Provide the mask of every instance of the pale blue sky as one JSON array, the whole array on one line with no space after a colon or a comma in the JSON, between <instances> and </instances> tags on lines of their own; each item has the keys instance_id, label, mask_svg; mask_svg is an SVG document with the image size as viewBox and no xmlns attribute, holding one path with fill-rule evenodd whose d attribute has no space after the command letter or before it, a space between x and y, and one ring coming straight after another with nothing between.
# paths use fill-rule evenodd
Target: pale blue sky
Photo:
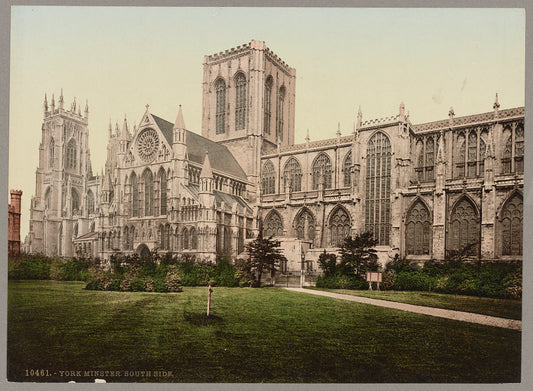
<instances>
[{"instance_id":1,"label":"pale blue sky","mask_svg":"<svg viewBox=\"0 0 533 391\"><path fill-rule=\"evenodd\" d=\"M148 102L153 113L174 122L179 104L183 106L185 121L190 130L200 133L202 68L203 56L244 44L253 39L262 41L292 67L296 68L296 143L302 142L308 127L312 140L334 137L339 121L343 135L352 131L358 105L362 106L363 120L397 114L400 101L404 101L412 122L419 123L447 118L448 109L453 106L457 116L492 110L494 95L498 92L502 108L524 106L525 11L516 9L407 9L265 8L158 8L35 7L12 7L9 187L24 190L22 238L28 232L29 202L35 191L35 179L41 130L43 93L58 95L63 87L67 108L75 96L84 103L88 99L91 156L94 170L99 172L104 165L108 120L122 122L125 113L131 124L139 121Z\"/></svg>"}]
</instances>

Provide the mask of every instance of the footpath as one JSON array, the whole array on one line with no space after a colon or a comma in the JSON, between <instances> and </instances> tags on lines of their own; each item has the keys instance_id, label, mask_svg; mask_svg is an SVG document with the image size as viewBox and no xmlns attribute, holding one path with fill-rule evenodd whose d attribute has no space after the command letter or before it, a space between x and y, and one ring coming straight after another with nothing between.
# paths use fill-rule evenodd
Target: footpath
<instances>
[{"instance_id":1,"label":"footpath","mask_svg":"<svg viewBox=\"0 0 533 391\"><path fill-rule=\"evenodd\" d=\"M522 327L522 321L466 312L408 304L384 300L361 297L309 289L297 288L282 288L288 290L298 292L323 296L350 301L378 306L383 307L433 316L466 322L521 331Z\"/></svg>"}]
</instances>

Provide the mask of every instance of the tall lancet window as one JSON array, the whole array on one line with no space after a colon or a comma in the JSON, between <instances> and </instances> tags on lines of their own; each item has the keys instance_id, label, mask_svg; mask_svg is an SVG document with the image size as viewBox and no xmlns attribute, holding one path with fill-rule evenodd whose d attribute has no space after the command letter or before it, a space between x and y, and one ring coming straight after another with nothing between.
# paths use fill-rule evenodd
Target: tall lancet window
<instances>
[{"instance_id":1,"label":"tall lancet window","mask_svg":"<svg viewBox=\"0 0 533 391\"><path fill-rule=\"evenodd\" d=\"M144 173L143 177L144 183L144 216L151 216L154 214L154 210L153 206L154 194L153 175L151 171L147 169Z\"/></svg>"},{"instance_id":2,"label":"tall lancet window","mask_svg":"<svg viewBox=\"0 0 533 391\"><path fill-rule=\"evenodd\" d=\"M166 215L167 213L167 177L166 173L164 169L161 169L159 174L160 180L160 214L162 215Z\"/></svg>"},{"instance_id":3,"label":"tall lancet window","mask_svg":"<svg viewBox=\"0 0 533 391\"><path fill-rule=\"evenodd\" d=\"M277 105L277 109L276 116L277 114L276 129L276 135L278 140L283 141L284 135L284 102L285 98L286 90L284 86L279 89Z\"/></svg>"},{"instance_id":4,"label":"tall lancet window","mask_svg":"<svg viewBox=\"0 0 533 391\"><path fill-rule=\"evenodd\" d=\"M517 126L515 134L515 172L520 173L524 173L524 130L522 126Z\"/></svg>"},{"instance_id":5,"label":"tall lancet window","mask_svg":"<svg viewBox=\"0 0 533 391\"><path fill-rule=\"evenodd\" d=\"M426 255L430 254L431 224L431 217L429 211L422 201L417 200L409 210L406 220L406 244L407 254L412 255Z\"/></svg>"},{"instance_id":6,"label":"tall lancet window","mask_svg":"<svg viewBox=\"0 0 533 391\"><path fill-rule=\"evenodd\" d=\"M55 142L53 138L50 138L49 148L48 167L49 168L53 168L54 164L55 150Z\"/></svg>"},{"instance_id":7,"label":"tall lancet window","mask_svg":"<svg viewBox=\"0 0 533 391\"><path fill-rule=\"evenodd\" d=\"M324 152L318 156L313 164L312 168L313 180L313 189L318 189L321 178L323 178L324 189L327 189L331 188L331 174L332 170L331 166L331 162L328 156Z\"/></svg>"},{"instance_id":8,"label":"tall lancet window","mask_svg":"<svg viewBox=\"0 0 533 391\"><path fill-rule=\"evenodd\" d=\"M134 217L138 217L139 215L139 193L138 182L137 177L135 173L132 173L130 183L131 181L131 200L132 204L131 208L132 216Z\"/></svg>"},{"instance_id":9,"label":"tall lancet window","mask_svg":"<svg viewBox=\"0 0 533 391\"><path fill-rule=\"evenodd\" d=\"M348 152L344 160L343 169L343 181L344 187L350 187L351 185L351 174L352 160L352 156L351 152L352 151Z\"/></svg>"},{"instance_id":10,"label":"tall lancet window","mask_svg":"<svg viewBox=\"0 0 533 391\"><path fill-rule=\"evenodd\" d=\"M69 169L76 169L77 156L76 147L76 142L72 138L67 145L66 154L66 168Z\"/></svg>"},{"instance_id":11,"label":"tall lancet window","mask_svg":"<svg viewBox=\"0 0 533 391\"><path fill-rule=\"evenodd\" d=\"M271 76L269 76L266 81L265 85L264 108L264 134L270 135L271 131L271 126L272 94L272 90L273 80Z\"/></svg>"},{"instance_id":12,"label":"tall lancet window","mask_svg":"<svg viewBox=\"0 0 533 391\"><path fill-rule=\"evenodd\" d=\"M236 93L235 108L235 130L241 130L245 128L246 108L246 78L243 73L239 73L235 79L235 89Z\"/></svg>"},{"instance_id":13,"label":"tall lancet window","mask_svg":"<svg viewBox=\"0 0 533 391\"><path fill-rule=\"evenodd\" d=\"M226 106L226 85L223 79L218 79L215 84L216 98L216 134L220 134L225 133L225 128Z\"/></svg>"},{"instance_id":14,"label":"tall lancet window","mask_svg":"<svg viewBox=\"0 0 533 391\"><path fill-rule=\"evenodd\" d=\"M523 234L522 230L523 226L523 200L521 196L517 194L515 194L508 200L502 209L500 221L502 229L501 233L502 237L502 255L522 255L522 238Z\"/></svg>"},{"instance_id":15,"label":"tall lancet window","mask_svg":"<svg viewBox=\"0 0 533 391\"><path fill-rule=\"evenodd\" d=\"M301 191L301 180L302 174L301 167L299 163L296 158L291 157L285 166L284 173L284 179L285 185L288 185L292 191L297 192ZM282 192L285 192L286 189L282 189Z\"/></svg>"},{"instance_id":16,"label":"tall lancet window","mask_svg":"<svg viewBox=\"0 0 533 391\"><path fill-rule=\"evenodd\" d=\"M365 212L365 230L373 233L374 239L378 241L378 245L388 245L390 232L390 191L391 173L391 146L388 138L383 132L377 132L370 140L367 147L366 164L366 189Z\"/></svg>"},{"instance_id":17,"label":"tall lancet window","mask_svg":"<svg viewBox=\"0 0 533 391\"><path fill-rule=\"evenodd\" d=\"M263 165L262 182L262 188L263 194L273 194L275 191L275 171L272 162L268 161Z\"/></svg>"}]
</instances>

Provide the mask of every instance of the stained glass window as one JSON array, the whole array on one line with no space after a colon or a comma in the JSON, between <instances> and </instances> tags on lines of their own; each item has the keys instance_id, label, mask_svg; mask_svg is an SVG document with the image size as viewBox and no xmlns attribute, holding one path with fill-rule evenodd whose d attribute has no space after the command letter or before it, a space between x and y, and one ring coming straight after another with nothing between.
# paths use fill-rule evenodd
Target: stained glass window
<instances>
[{"instance_id":1,"label":"stained glass window","mask_svg":"<svg viewBox=\"0 0 533 391\"><path fill-rule=\"evenodd\" d=\"M283 224L280 215L275 211L271 211L265 219L264 224L264 236L267 237L273 236L275 237L279 237L283 236Z\"/></svg>"},{"instance_id":2,"label":"stained glass window","mask_svg":"<svg viewBox=\"0 0 533 391\"><path fill-rule=\"evenodd\" d=\"M216 134L220 134L225 133L225 127L226 105L226 85L223 79L219 79L215 84L216 98Z\"/></svg>"},{"instance_id":3,"label":"stained glass window","mask_svg":"<svg viewBox=\"0 0 533 391\"><path fill-rule=\"evenodd\" d=\"M450 219L450 223L448 232L449 236L449 244L448 248L451 250L463 250L468 245L475 243L479 243L480 237L480 220L477 211L471 202L466 198L464 198L457 203L452 212ZM473 256L478 254L479 250L479 246L473 246L469 254Z\"/></svg>"},{"instance_id":4,"label":"stained glass window","mask_svg":"<svg viewBox=\"0 0 533 391\"><path fill-rule=\"evenodd\" d=\"M373 233L374 239L378 241L378 245L388 245L390 232L390 191L391 168L391 146L388 138L383 132L377 132L370 140L367 147L366 165L366 186L365 215L365 230Z\"/></svg>"},{"instance_id":5,"label":"stained glass window","mask_svg":"<svg viewBox=\"0 0 533 391\"><path fill-rule=\"evenodd\" d=\"M246 106L246 78L243 73L239 73L235 79L236 98L235 105L235 129L240 130L245 128Z\"/></svg>"},{"instance_id":6,"label":"stained glass window","mask_svg":"<svg viewBox=\"0 0 533 391\"><path fill-rule=\"evenodd\" d=\"M523 199L517 193L505 203L501 213L502 237L502 255L522 255L523 219Z\"/></svg>"},{"instance_id":7,"label":"stained glass window","mask_svg":"<svg viewBox=\"0 0 533 391\"><path fill-rule=\"evenodd\" d=\"M351 175L352 157L351 152L352 151L348 152L344 160L343 169L343 181L344 187L350 187L351 185Z\"/></svg>"},{"instance_id":8,"label":"stained glass window","mask_svg":"<svg viewBox=\"0 0 533 391\"><path fill-rule=\"evenodd\" d=\"M269 160L263 165L262 182L262 188L263 194L271 194L275 193L275 173L273 164Z\"/></svg>"},{"instance_id":9,"label":"stained glass window","mask_svg":"<svg viewBox=\"0 0 533 391\"><path fill-rule=\"evenodd\" d=\"M154 188L153 181L153 175L151 171L147 169L143 174L144 186L144 216L151 216L154 214L153 205Z\"/></svg>"},{"instance_id":10,"label":"stained glass window","mask_svg":"<svg viewBox=\"0 0 533 391\"><path fill-rule=\"evenodd\" d=\"M297 216L295 220L295 229L298 239L314 241L315 235L315 220L313 214L307 209L303 209Z\"/></svg>"},{"instance_id":11,"label":"stained glass window","mask_svg":"<svg viewBox=\"0 0 533 391\"><path fill-rule=\"evenodd\" d=\"M294 158L290 158L286 164L284 170L284 178L285 184L288 184L292 190L292 191L297 192L301 191L301 178L302 176L301 167L298 161Z\"/></svg>"},{"instance_id":12,"label":"stained glass window","mask_svg":"<svg viewBox=\"0 0 533 391\"><path fill-rule=\"evenodd\" d=\"M321 178L323 178L324 189L328 189L331 188L331 162L329 158L326 154L322 153L315 160L313 164L312 170L313 176L313 189L318 189Z\"/></svg>"},{"instance_id":13,"label":"stained glass window","mask_svg":"<svg viewBox=\"0 0 533 391\"><path fill-rule=\"evenodd\" d=\"M350 218L348 214L343 208L339 207L331 216L329 221L330 239L330 245L333 247L342 247L345 238L351 236L351 223Z\"/></svg>"},{"instance_id":14,"label":"stained glass window","mask_svg":"<svg viewBox=\"0 0 533 391\"><path fill-rule=\"evenodd\" d=\"M161 169L159 174L160 180L160 214L162 215L166 215L167 213L167 177L166 173L164 169Z\"/></svg>"},{"instance_id":15,"label":"stained glass window","mask_svg":"<svg viewBox=\"0 0 533 391\"><path fill-rule=\"evenodd\" d=\"M131 173L131 187L132 209L132 216L134 217L138 217L139 215L139 193L137 177L135 173Z\"/></svg>"},{"instance_id":16,"label":"stained glass window","mask_svg":"<svg viewBox=\"0 0 533 391\"><path fill-rule=\"evenodd\" d=\"M431 230L431 220L429 211L422 201L418 200L412 206L408 213L406 221L406 244L407 254L412 255L425 255L430 254Z\"/></svg>"},{"instance_id":17,"label":"stained glass window","mask_svg":"<svg viewBox=\"0 0 533 391\"><path fill-rule=\"evenodd\" d=\"M264 133L269 135L271 132L271 116L272 94L272 90L273 80L271 76L269 76L266 81L265 86L264 109Z\"/></svg>"},{"instance_id":18,"label":"stained glass window","mask_svg":"<svg viewBox=\"0 0 533 391\"><path fill-rule=\"evenodd\" d=\"M95 204L94 195L92 191L90 189L87 194L87 210L88 214L93 214L94 212Z\"/></svg>"}]
</instances>

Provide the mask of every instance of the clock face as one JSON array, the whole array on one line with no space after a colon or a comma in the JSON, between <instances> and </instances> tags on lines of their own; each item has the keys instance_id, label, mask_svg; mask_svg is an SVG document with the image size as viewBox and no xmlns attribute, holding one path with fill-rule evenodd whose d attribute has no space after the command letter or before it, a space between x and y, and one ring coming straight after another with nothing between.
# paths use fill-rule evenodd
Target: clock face
<instances>
[{"instance_id":1,"label":"clock face","mask_svg":"<svg viewBox=\"0 0 533 391\"><path fill-rule=\"evenodd\" d=\"M150 162L155 159L159 146L159 139L157 133L154 129L148 129L143 130L139 135L137 142L137 151L140 158L145 162Z\"/></svg>"}]
</instances>

